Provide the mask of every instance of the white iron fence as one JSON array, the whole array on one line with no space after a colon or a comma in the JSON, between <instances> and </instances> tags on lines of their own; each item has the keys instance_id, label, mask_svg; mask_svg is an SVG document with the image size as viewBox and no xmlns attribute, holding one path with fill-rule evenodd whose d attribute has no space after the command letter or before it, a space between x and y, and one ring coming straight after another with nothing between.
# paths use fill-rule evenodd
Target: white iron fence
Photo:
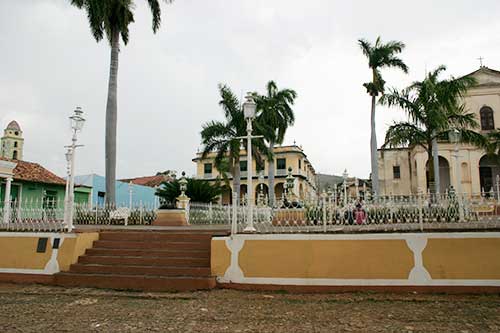
<instances>
[{"instance_id":1,"label":"white iron fence","mask_svg":"<svg viewBox=\"0 0 500 333\"><path fill-rule=\"evenodd\" d=\"M41 200L13 201L8 203L10 209L5 209L5 202L0 203L0 230L19 231L64 231L69 228L64 222L64 204L59 201L50 199ZM129 225L149 225L156 219L156 205L139 203L114 206L106 205L92 205L75 203L74 208L73 221L73 225L110 225L114 224Z\"/></svg>"},{"instance_id":2,"label":"white iron fence","mask_svg":"<svg viewBox=\"0 0 500 333\"><path fill-rule=\"evenodd\" d=\"M365 201L358 199L347 200L345 204L337 197L325 195L319 200L311 202L305 202L281 200L272 208L260 205L253 207L253 224L258 233L328 232L400 231L500 229L500 205L497 198L485 195L472 196L468 195L458 196L452 193L442 195L420 195L392 197L386 197L371 201ZM233 232L242 232L247 225L248 206L227 206L207 204L191 204L189 214L189 224L207 224L232 225Z\"/></svg>"}]
</instances>

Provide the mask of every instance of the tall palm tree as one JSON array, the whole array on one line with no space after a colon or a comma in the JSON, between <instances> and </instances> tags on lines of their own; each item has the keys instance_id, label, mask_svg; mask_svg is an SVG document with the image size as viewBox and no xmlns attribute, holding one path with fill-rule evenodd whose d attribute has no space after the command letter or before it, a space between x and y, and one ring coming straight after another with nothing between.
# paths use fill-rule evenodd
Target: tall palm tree
<instances>
[{"instance_id":1,"label":"tall palm tree","mask_svg":"<svg viewBox=\"0 0 500 333\"><path fill-rule=\"evenodd\" d=\"M387 131L384 146L395 147L420 145L427 152L429 169L429 184L433 183L439 170L435 163L437 159L435 145L439 139L446 139L450 129L456 129L461 132L462 142L473 144L480 147L486 147L488 140L482 135L474 130L479 127L475 114L467 112L461 98L469 88L475 84L475 80L469 77L453 78L446 80L439 80L439 74L445 70L444 65L427 74L424 80L415 82L408 87L400 91L392 89L379 100L384 105L400 107L405 111L409 120L392 124Z\"/></svg>"},{"instance_id":2,"label":"tall palm tree","mask_svg":"<svg viewBox=\"0 0 500 333\"><path fill-rule=\"evenodd\" d=\"M215 152L214 165L219 172L231 171L233 179L233 188L237 195L237 201L240 197L240 188L241 180L240 165L241 137L246 136L246 120L240 103L238 99L228 86L224 85L219 85L219 90L221 97L219 104L224 111L225 121L211 121L203 124L201 133L203 148L202 159L205 159L211 152ZM262 139L252 139L252 148L253 155L258 163L260 163L262 153L268 154L267 149ZM249 165L246 167L253 167Z\"/></svg>"},{"instance_id":3,"label":"tall palm tree","mask_svg":"<svg viewBox=\"0 0 500 333\"><path fill-rule=\"evenodd\" d=\"M129 24L134 23L134 13L135 5L133 0L70 0L72 5L80 9L84 9L87 15L91 32L97 42L101 41L105 34L109 42L111 49L111 53L106 111L105 150L106 203L115 205L116 154L117 110L117 85L118 65L120 46L120 38L126 46L129 40ZM160 2L157 0L146 0L152 13L152 28L154 33L159 29L161 21L161 15ZM163 0L167 3L173 2L173 0Z\"/></svg>"},{"instance_id":4,"label":"tall palm tree","mask_svg":"<svg viewBox=\"0 0 500 333\"><path fill-rule=\"evenodd\" d=\"M253 94L254 98L256 102L258 115L256 123L256 132L262 134L269 144L268 169L269 204L273 206L275 197L274 192L275 168L273 153L275 144L282 144L287 130L295 122L295 116L292 107L298 94L293 89L285 89L279 90L275 81L269 81L266 86L266 95Z\"/></svg>"},{"instance_id":5,"label":"tall palm tree","mask_svg":"<svg viewBox=\"0 0 500 333\"><path fill-rule=\"evenodd\" d=\"M392 67L401 69L404 73L408 73L408 67L401 59L396 56L405 48L405 44L399 41L391 41L384 44L378 36L374 45L364 39L359 39L358 42L363 54L367 57L369 67L372 73L372 81L363 84L371 98L371 138L370 142L371 152L371 168L372 190L376 196L379 192L378 162L377 149L377 143L375 123L375 112L377 95L385 93L385 82L382 77L380 70L384 68L388 68Z\"/></svg>"}]
</instances>

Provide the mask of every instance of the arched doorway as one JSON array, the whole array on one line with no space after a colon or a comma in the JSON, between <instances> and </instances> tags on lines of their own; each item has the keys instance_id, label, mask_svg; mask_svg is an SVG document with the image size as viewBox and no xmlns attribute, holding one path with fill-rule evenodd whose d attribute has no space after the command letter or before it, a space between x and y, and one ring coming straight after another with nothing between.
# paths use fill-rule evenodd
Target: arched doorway
<instances>
[{"instance_id":1,"label":"arched doorway","mask_svg":"<svg viewBox=\"0 0 500 333\"><path fill-rule=\"evenodd\" d=\"M259 195L262 196L263 200L265 200L265 198L268 198L269 193L269 189L267 184L261 183L255 186L255 201L256 205L258 203Z\"/></svg>"},{"instance_id":2,"label":"arched doorway","mask_svg":"<svg viewBox=\"0 0 500 333\"><path fill-rule=\"evenodd\" d=\"M275 185L275 195L276 199L281 200L284 194L284 185L283 183L279 183Z\"/></svg>"},{"instance_id":3,"label":"arched doorway","mask_svg":"<svg viewBox=\"0 0 500 333\"><path fill-rule=\"evenodd\" d=\"M232 189L228 186L229 187L225 187L222 193L221 202L224 205L232 204Z\"/></svg>"},{"instance_id":4,"label":"arched doorway","mask_svg":"<svg viewBox=\"0 0 500 333\"><path fill-rule=\"evenodd\" d=\"M500 175L500 156L496 155L484 155L479 162L479 167L480 183L481 191L488 192L492 190L496 191L495 187L496 179L497 175Z\"/></svg>"},{"instance_id":5,"label":"arched doorway","mask_svg":"<svg viewBox=\"0 0 500 333\"><path fill-rule=\"evenodd\" d=\"M441 193L445 193L448 188L449 190L450 184L450 175L449 164L446 158L439 156L439 169L440 183L440 187L439 192ZM426 180L427 188L432 191L435 189L430 189L429 182L429 161L427 161L426 166Z\"/></svg>"},{"instance_id":6,"label":"arched doorway","mask_svg":"<svg viewBox=\"0 0 500 333\"><path fill-rule=\"evenodd\" d=\"M247 194L247 186L246 184L242 184L241 186L240 184L240 203L245 203L246 198Z\"/></svg>"}]
</instances>

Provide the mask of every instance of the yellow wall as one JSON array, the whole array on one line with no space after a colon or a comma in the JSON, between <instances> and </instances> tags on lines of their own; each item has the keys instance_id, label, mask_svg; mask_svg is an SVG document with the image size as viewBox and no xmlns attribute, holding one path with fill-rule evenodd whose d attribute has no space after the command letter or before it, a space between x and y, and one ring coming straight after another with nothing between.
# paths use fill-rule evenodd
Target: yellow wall
<instances>
[{"instance_id":1,"label":"yellow wall","mask_svg":"<svg viewBox=\"0 0 500 333\"><path fill-rule=\"evenodd\" d=\"M53 252L52 245L53 238L60 238L62 243L57 251L57 261L60 270L68 270L70 265L76 262L79 256L83 254L87 248L91 248L93 241L98 239L99 235L96 231L92 233L62 234L52 233L47 233L36 235L32 233L8 233L4 238L0 233L0 273L2 269L13 270L17 269L24 270L40 270L39 274L47 274L43 271L49 263ZM46 250L44 253L36 253L39 238L48 238ZM16 273L16 271L11 272Z\"/></svg>"},{"instance_id":2,"label":"yellow wall","mask_svg":"<svg viewBox=\"0 0 500 333\"><path fill-rule=\"evenodd\" d=\"M50 258L52 253L52 244L47 243L47 251L44 253L36 253L38 238L32 237L0 237L0 268L34 269L44 269Z\"/></svg>"},{"instance_id":3,"label":"yellow wall","mask_svg":"<svg viewBox=\"0 0 500 333\"><path fill-rule=\"evenodd\" d=\"M412 252L407 248L405 240L340 240L336 241L322 240L289 240L285 241L249 240L244 245L239 254L239 261L241 269L246 277L268 277L299 278L377 279L405 279L414 265Z\"/></svg>"},{"instance_id":4,"label":"yellow wall","mask_svg":"<svg viewBox=\"0 0 500 333\"><path fill-rule=\"evenodd\" d=\"M69 266L77 262L79 256L83 255L86 249L91 248L94 241L98 240L99 235L96 231L91 233L78 233L76 238L70 238L65 240L59 250L57 258L59 265L61 271L65 271L69 270Z\"/></svg>"},{"instance_id":5,"label":"yellow wall","mask_svg":"<svg viewBox=\"0 0 500 333\"><path fill-rule=\"evenodd\" d=\"M217 237L212 239L212 248L211 259L212 275L217 276L220 282L279 285L395 285L492 286L500 286L500 232L472 232L467 233L430 233L338 235L332 234L318 235L297 234L291 235L281 234L259 235L239 234L232 237ZM231 255L237 256L236 267L231 261Z\"/></svg>"},{"instance_id":6,"label":"yellow wall","mask_svg":"<svg viewBox=\"0 0 500 333\"><path fill-rule=\"evenodd\" d=\"M216 239L212 239L211 244L211 271L213 276L223 276L227 269L229 268L231 260L231 252L227 247L225 241L220 241Z\"/></svg>"}]
</instances>

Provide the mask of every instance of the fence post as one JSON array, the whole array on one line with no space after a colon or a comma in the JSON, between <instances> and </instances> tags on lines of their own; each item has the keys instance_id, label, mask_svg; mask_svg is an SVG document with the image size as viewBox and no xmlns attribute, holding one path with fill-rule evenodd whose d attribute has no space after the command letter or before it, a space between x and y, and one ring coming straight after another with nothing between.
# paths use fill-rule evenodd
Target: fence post
<instances>
[{"instance_id":1,"label":"fence post","mask_svg":"<svg viewBox=\"0 0 500 333\"><path fill-rule=\"evenodd\" d=\"M143 223L142 224L143 216L143 209L142 200L140 200L140 206L139 211L140 215L139 224L142 225Z\"/></svg>"},{"instance_id":2,"label":"fence post","mask_svg":"<svg viewBox=\"0 0 500 333\"><path fill-rule=\"evenodd\" d=\"M231 236L232 236L238 232L237 227L237 212L238 208L237 201L237 193L233 191L232 210L231 230Z\"/></svg>"},{"instance_id":3,"label":"fence post","mask_svg":"<svg viewBox=\"0 0 500 333\"><path fill-rule=\"evenodd\" d=\"M326 202L327 195L324 190L322 194L323 217L323 232L325 232L326 234L327 228L327 210L326 212L327 207Z\"/></svg>"},{"instance_id":4,"label":"fence post","mask_svg":"<svg viewBox=\"0 0 500 333\"><path fill-rule=\"evenodd\" d=\"M213 211L212 204L210 201L209 206L209 224L212 224L213 216Z\"/></svg>"},{"instance_id":5,"label":"fence post","mask_svg":"<svg viewBox=\"0 0 500 333\"><path fill-rule=\"evenodd\" d=\"M419 189L418 196L418 205L419 219L420 231L423 232L423 195L421 191Z\"/></svg>"}]
</instances>

